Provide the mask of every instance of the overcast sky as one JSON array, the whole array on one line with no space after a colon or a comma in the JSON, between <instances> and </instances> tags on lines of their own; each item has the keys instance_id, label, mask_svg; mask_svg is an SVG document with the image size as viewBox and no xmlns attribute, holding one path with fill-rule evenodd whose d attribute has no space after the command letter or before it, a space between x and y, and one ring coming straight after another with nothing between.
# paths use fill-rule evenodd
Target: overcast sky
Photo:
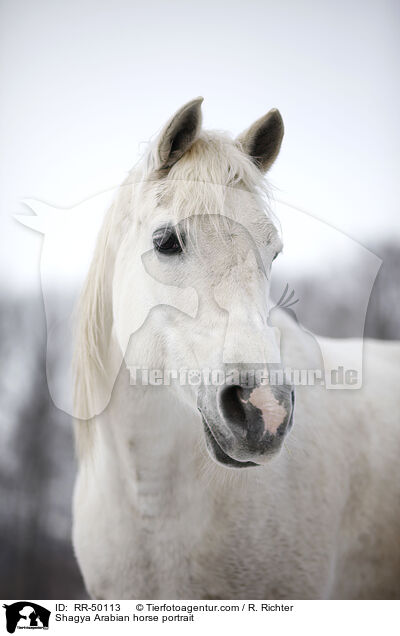
<instances>
[{"instance_id":1,"label":"overcast sky","mask_svg":"<svg viewBox=\"0 0 400 636\"><path fill-rule=\"evenodd\" d=\"M280 157L270 174L277 199L290 202L366 244L378 236L400 236L399 207L400 109L398 83L400 61L399 4L397 0L308 1L304 0L265 1L205 0L201 2L148 0L144 2L87 0L1 0L1 156L0 160L1 280L21 289L38 286L41 236L19 225L11 215L28 212L21 199L38 199L59 208L71 207L118 183L135 162L145 143L183 102L203 94L204 127L227 130L236 135L272 107L279 107L285 121L286 134ZM292 215L284 228L293 263L300 269L310 264L310 236L302 233L301 216ZM322 256L316 249L314 261ZM78 258L71 248L71 259ZM61 264L67 273L68 262Z\"/></svg>"}]
</instances>

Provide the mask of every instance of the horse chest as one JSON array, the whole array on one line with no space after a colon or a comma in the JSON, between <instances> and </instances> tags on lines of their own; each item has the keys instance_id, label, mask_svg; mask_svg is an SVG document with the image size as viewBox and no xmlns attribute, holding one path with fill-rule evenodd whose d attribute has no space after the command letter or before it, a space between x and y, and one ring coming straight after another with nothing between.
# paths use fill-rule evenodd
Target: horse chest
<instances>
[{"instance_id":1,"label":"horse chest","mask_svg":"<svg viewBox=\"0 0 400 636\"><path fill-rule=\"evenodd\" d=\"M78 558L84 565L85 582L91 595L96 598L165 598L166 593L169 598L194 598L202 596L202 577L198 567L197 551L201 541L199 537L199 524L195 511L189 508L184 511L178 506L172 505L164 489L142 484L137 490L134 506L127 498L109 493L107 505L99 491L85 492L81 501L76 504L74 543ZM76 498L80 500L78 484Z\"/></svg>"}]
</instances>

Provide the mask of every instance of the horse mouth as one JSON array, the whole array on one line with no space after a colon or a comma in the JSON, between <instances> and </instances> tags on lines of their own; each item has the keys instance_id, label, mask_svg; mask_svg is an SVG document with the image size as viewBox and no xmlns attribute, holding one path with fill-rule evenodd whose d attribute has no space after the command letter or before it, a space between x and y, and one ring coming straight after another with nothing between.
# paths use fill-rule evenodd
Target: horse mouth
<instances>
[{"instance_id":1,"label":"horse mouth","mask_svg":"<svg viewBox=\"0 0 400 636\"><path fill-rule=\"evenodd\" d=\"M215 438L210 427L209 427L203 415L202 418L206 440L206 443L209 453L216 462L231 468L244 468L258 466L260 465L251 461L239 461L229 456L221 447Z\"/></svg>"}]
</instances>

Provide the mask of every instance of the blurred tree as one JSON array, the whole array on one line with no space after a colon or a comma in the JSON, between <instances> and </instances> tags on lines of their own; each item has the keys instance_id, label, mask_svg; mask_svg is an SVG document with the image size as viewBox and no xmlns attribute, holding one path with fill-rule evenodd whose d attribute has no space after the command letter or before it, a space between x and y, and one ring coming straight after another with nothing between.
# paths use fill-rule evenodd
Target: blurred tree
<instances>
[{"instance_id":1,"label":"blurred tree","mask_svg":"<svg viewBox=\"0 0 400 636\"><path fill-rule=\"evenodd\" d=\"M2 446L0 468L0 490L1 494L0 525L2 540L0 556L0 596L7 598L47 599L56 598L81 598L86 595L72 551L71 540L71 498L74 470L72 431L70 417L55 408L48 393L45 369L45 325L41 302L37 299L31 298L2 303L1 340L0 357L3 369L13 370L12 383L8 382L8 399L1 400L3 433L8 427L8 445ZM7 461L5 453L12 457L14 461Z\"/></svg>"}]
</instances>

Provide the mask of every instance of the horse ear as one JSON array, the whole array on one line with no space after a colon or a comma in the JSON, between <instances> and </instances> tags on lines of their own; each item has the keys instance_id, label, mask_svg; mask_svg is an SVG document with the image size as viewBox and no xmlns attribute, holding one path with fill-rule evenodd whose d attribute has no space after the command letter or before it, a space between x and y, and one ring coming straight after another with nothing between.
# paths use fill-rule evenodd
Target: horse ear
<instances>
[{"instance_id":1,"label":"horse ear","mask_svg":"<svg viewBox=\"0 0 400 636\"><path fill-rule=\"evenodd\" d=\"M169 121L161 132L157 146L157 169L166 169L172 167L183 155L191 146L198 136L200 131L202 118L201 111L202 97L198 97L181 107Z\"/></svg>"},{"instance_id":2,"label":"horse ear","mask_svg":"<svg viewBox=\"0 0 400 636\"><path fill-rule=\"evenodd\" d=\"M262 172L266 172L273 163L278 155L282 142L284 131L284 124L280 112L276 109L272 109L264 116L257 120L254 124L238 137L238 141L243 151L250 156Z\"/></svg>"}]
</instances>

